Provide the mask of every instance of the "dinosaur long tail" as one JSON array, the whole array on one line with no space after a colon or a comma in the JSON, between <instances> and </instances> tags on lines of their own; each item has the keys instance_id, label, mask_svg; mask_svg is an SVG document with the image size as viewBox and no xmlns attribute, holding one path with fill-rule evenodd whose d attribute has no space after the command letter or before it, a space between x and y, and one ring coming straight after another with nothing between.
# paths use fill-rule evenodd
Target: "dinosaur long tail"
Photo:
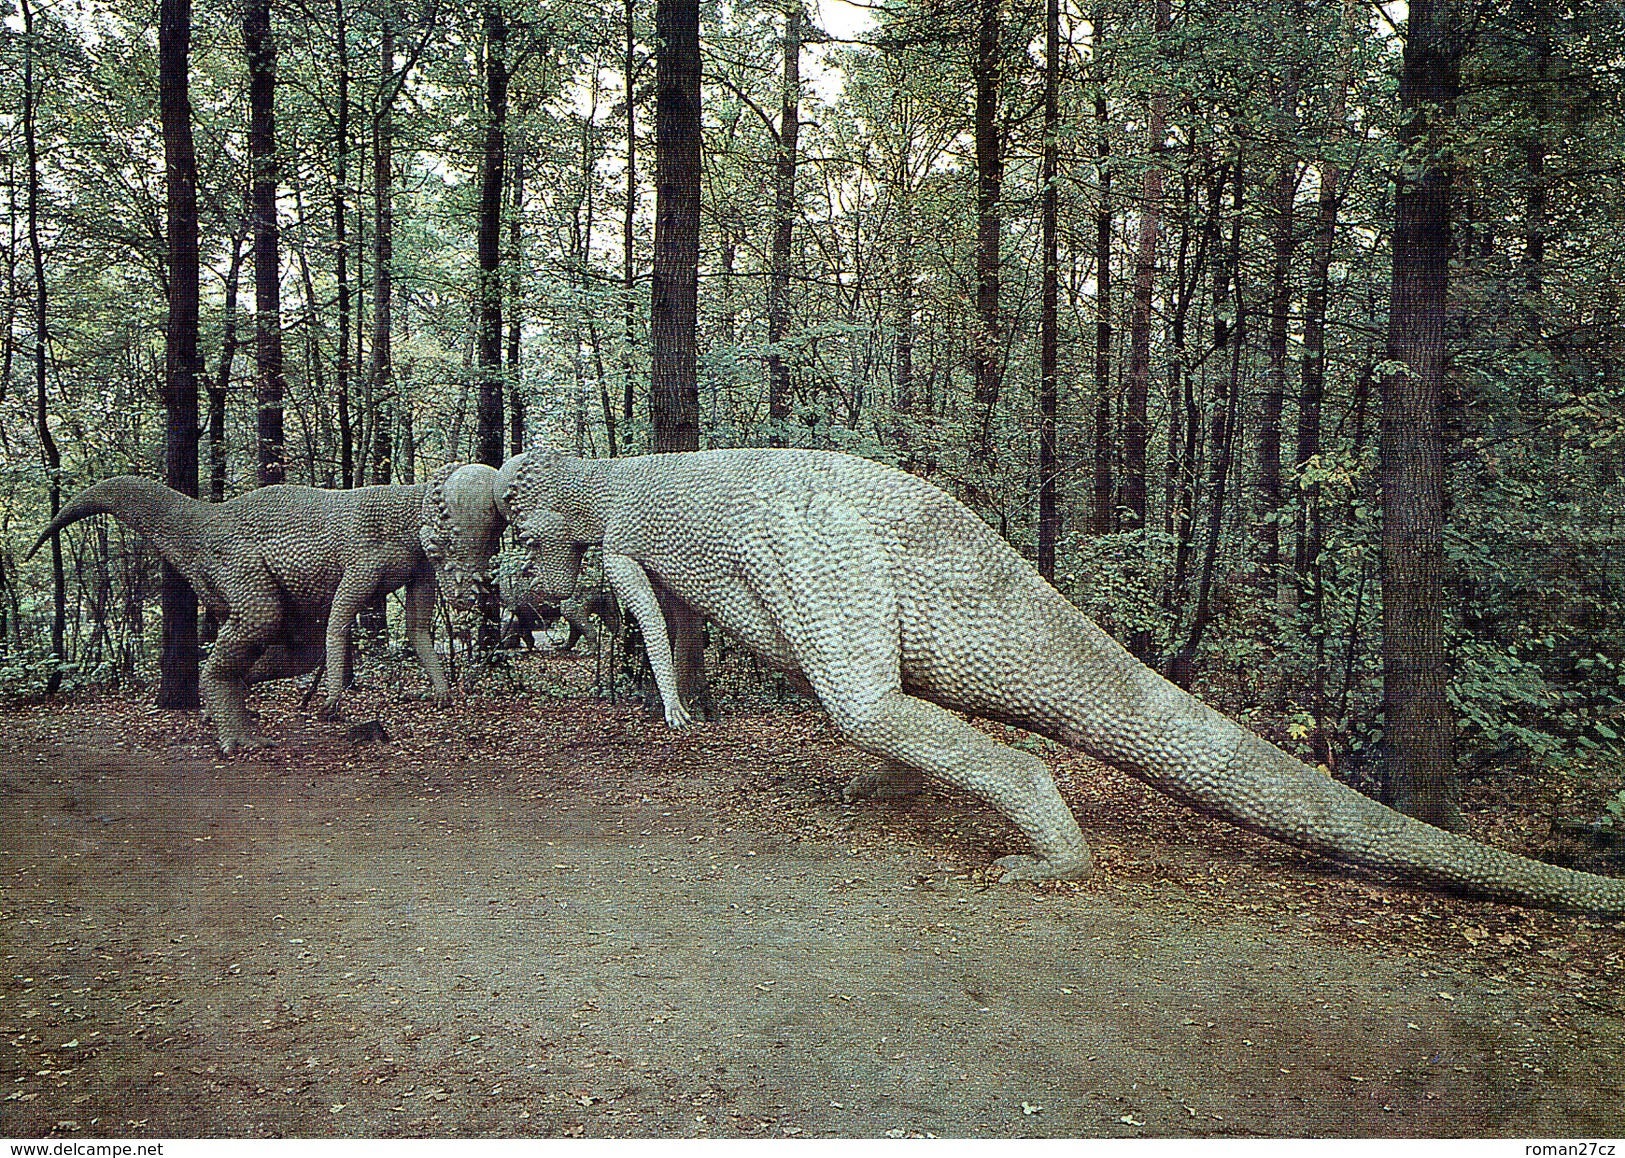
<instances>
[{"instance_id":1,"label":"dinosaur long tail","mask_svg":"<svg viewBox=\"0 0 1625 1158\"><path fill-rule=\"evenodd\" d=\"M96 483L75 495L40 534L23 558L26 563L52 535L85 518L99 514L109 514L154 542L162 555L169 559L172 538L187 530L201 504L151 479L135 476L117 476Z\"/></svg>"},{"instance_id":2,"label":"dinosaur long tail","mask_svg":"<svg viewBox=\"0 0 1625 1158\"><path fill-rule=\"evenodd\" d=\"M1625 880L1569 870L1497 849L1399 814L1297 760L1123 655L1138 672L1118 667L1129 695L1099 697L1079 721L1074 742L1195 807L1279 840L1340 860L1385 871L1412 881L1490 900L1608 916L1625 916Z\"/></svg>"}]
</instances>

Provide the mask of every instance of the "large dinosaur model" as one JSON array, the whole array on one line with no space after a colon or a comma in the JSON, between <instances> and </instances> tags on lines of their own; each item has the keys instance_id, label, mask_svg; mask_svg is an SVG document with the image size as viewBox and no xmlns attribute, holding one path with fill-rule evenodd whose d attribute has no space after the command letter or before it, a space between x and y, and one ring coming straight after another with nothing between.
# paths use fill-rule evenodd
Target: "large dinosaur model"
<instances>
[{"instance_id":1,"label":"large dinosaur model","mask_svg":"<svg viewBox=\"0 0 1625 1158\"><path fill-rule=\"evenodd\" d=\"M477 591L477 550L501 533L481 523L496 517L490 493L495 471L481 466L477 471L443 472L434 483L331 490L284 484L263 487L217 505L193 499L151 479L124 475L99 482L76 495L36 540L29 557L52 535L87 516L108 513L151 541L161 556L183 575L222 625L199 676L205 711L218 730L221 750L228 755L265 743L254 736L245 701L251 683L306 674L325 665L323 714L336 714L349 673L349 627L367 602L405 585L406 634L429 678L435 702L449 702L450 691L430 633L437 592L436 567L453 575L452 594ZM433 565L423 547L432 525L444 547ZM485 494L484 504L469 501L465 491Z\"/></svg>"},{"instance_id":2,"label":"large dinosaur model","mask_svg":"<svg viewBox=\"0 0 1625 1158\"><path fill-rule=\"evenodd\" d=\"M1005 880L1085 877L1093 862L1077 823L1040 758L995 741L957 713L1007 722L1087 752L1202 810L1314 852L1483 898L1615 916L1625 915L1625 881L1566 870L1507 853L1405 817L1314 770L1208 707L1143 665L1076 609L973 513L932 484L879 463L825 451L738 449L591 461L535 452L507 462L497 482L498 504L530 551L537 588L552 594L571 590L587 545L602 544L604 574L643 632L669 725L680 727L691 719L678 698L671 651L655 592L657 585L690 604L772 664L804 676L841 731L861 747L887 758L894 771L849 785L851 795L909 789L925 773L984 798L1025 833L1036 853L998 859Z\"/></svg>"}]
</instances>

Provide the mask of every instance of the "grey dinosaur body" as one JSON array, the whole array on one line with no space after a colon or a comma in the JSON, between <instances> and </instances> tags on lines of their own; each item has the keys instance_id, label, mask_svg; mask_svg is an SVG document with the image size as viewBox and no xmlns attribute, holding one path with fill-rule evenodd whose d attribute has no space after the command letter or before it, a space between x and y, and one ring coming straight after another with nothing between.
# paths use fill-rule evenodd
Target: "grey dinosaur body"
<instances>
[{"instance_id":1,"label":"grey dinosaur body","mask_svg":"<svg viewBox=\"0 0 1625 1158\"><path fill-rule=\"evenodd\" d=\"M909 790L923 772L985 798L1024 832L1037 854L1001 858L1005 879L1079 878L1090 873L1092 856L1042 760L993 740L957 713L1004 721L1087 751L1193 806L1306 849L1480 897L1625 916L1625 882L1538 863L1411 820L1328 778L1224 717L1145 667L1076 609L973 513L930 483L877 463L833 453L789 450L723 450L598 462L535 453L509 461L498 480L498 504L531 551L538 590L561 595L573 587L585 546L602 543L606 576L643 631L670 725L686 725L655 584L687 602L773 664L804 676L839 728L862 747L888 758L897 771L848 786L855 796Z\"/></svg>"},{"instance_id":2,"label":"grey dinosaur body","mask_svg":"<svg viewBox=\"0 0 1625 1158\"><path fill-rule=\"evenodd\" d=\"M53 533L88 516L105 512L150 540L161 555L183 575L222 625L199 677L205 710L218 729L221 749L228 755L257 744L245 704L249 684L306 674L325 664L324 714L336 714L349 673L349 627L358 612L370 600L405 586L406 634L429 679L435 701L445 703L451 694L429 630L437 593L436 573L421 543L431 485L375 486L336 491L287 484L263 487L218 505L191 499L151 479L125 475L99 482L76 495L39 537L30 554ZM484 542L485 529L475 526L467 538ZM489 494L490 477L478 480Z\"/></svg>"}]
</instances>

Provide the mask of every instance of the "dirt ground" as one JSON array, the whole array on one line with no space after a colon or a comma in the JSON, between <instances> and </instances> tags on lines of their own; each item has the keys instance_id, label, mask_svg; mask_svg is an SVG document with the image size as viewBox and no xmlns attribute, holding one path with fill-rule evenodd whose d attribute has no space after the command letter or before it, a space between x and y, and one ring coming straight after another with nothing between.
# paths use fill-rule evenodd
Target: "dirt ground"
<instances>
[{"instance_id":1,"label":"dirt ground","mask_svg":"<svg viewBox=\"0 0 1625 1158\"><path fill-rule=\"evenodd\" d=\"M7 709L0 735L0 1135L293 1136L419 1135L734 1136L1604 1135L1618 1132L1625 1101L1621 926L1424 894L1325 863L1207 820L1074 753L1045 749L1096 850L1101 871L1087 884L990 886L984 867L1021 837L976 800L941 788L904 803L843 806L838 790L868 759L837 739L818 711L754 708L678 735L637 708L584 698L591 660L533 661L527 691L438 711L381 686L354 697L350 721L382 720L393 741L361 744L301 709L291 683L256 694L273 750L223 763L197 718L110 696ZM1470 803L1479 836L1540 852L1541 827L1484 788Z\"/></svg>"}]
</instances>

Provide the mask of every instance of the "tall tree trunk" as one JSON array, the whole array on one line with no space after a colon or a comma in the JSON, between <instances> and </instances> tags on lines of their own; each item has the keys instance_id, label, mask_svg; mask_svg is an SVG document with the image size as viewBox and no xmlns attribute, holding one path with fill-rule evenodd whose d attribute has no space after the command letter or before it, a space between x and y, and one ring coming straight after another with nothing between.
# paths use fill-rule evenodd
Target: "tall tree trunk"
<instances>
[{"instance_id":1,"label":"tall tree trunk","mask_svg":"<svg viewBox=\"0 0 1625 1158\"><path fill-rule=\"evenodd\" d=\"M697 289L699 250L701 158L699 0L657 0L656 214L651 304L651 450L658 453L700 448L697 372ZM703 669L704 640L700 616L690 607L664 596L661 601L669 624L685 703L694 711L709 715L713 711Z\"/></svg>"},{"instance_id":2,"label":"tall tree trunk","mask_svg":"<svg viewBox=\"0 0 1625 1158\"><path fill-rule=\"evenodd\" d=\"M1095 78L1094 109L1097 135L1096 150L1099 189L1095 220L1096 335L1094 365L1095 406L1092 431L1093 464L1089 527L1091 534L1102 535L1114 531L1116 512L1113 460L1111 362L1113 335L1111 298L1112 290L1112 255L1111 148L1102 53L1105 13L1103 6L1092 15Z\"/></svg>"},{"instance_id":3,"label":"tall tree trunk","mask_svg":"<svg viewBox=\"0 0 1625 1158\"><path fill-rule=\"evenodd\" d=\"M338 354L336 386L340 448L340 472L343 488L355 485L354 441L350 402L350 386L352 371L350 344L351 312L351 290L348 266L347 218L348 168L350 136L349 64L346 19L343 0L334 0L337 59L337 125L336 129L334 203L338 324Z\"/></svg>"},{"instance_id":4,"label":"tall tree trunk","mask_svg":"<svg viewBox=\"0 0 1625 1158\"><path fill-rule=\"evenodd\" d=\"M379 484L391 482L395 446L394 413L400 403L395 390L392 355L393 297L393 126L392 109L395 90L394 27L390 13L381 15L380 30L378 101L372 121L372 155L374 203L372 340L370 378L373 410L372 483Z\"/></svg>"},{"instance_id":5,"label":"tall tree trunk","mask_svg":"<svg viewBox=\"0 0 1625 1158\"><path fill-rule=\"evenodd\" d=\"M160 110L165 156L167 219L167 316L165 348L165 484L195 499L198 494L199 275L197 177L190 114L188 74L191 25L191 0L162 0L159 15L159 72ZM199 649L196 595L186 579L165 561L160 596L163 626L158 707L192 709L199 706Z\"/></svg>"},{"instance_id":6,"label":"tall tree trunk","mask_svg":"<svg viewBox=\"0 0 1625 1158\"><path fill-rule=\"evenodd\" d=\"M1002 223L1000 204L1003 171L999 119L1001 70L1000 0L977 0L977 29L972 72L975 86L974 135L976 178L977 237L975 267L977 320L972 352L973 357L976 448L981 462L990 468L997 458L994 437L995 418L1001 387L1003 338L999 308Z\"/></svg>"},{"instance_id":7,"label":"tall tree trunk","mask_svg":"<svg viewBox=\"0 0 1625 1158\"><path fill-rule=\"evenodd\" d=\"M784 426L789 416L789 391L788 372L780 345L786 333L789 307L788 297L792 241L796 207L795 185L799 118L801 28L802 12L799 0L791 0L785 14L781 108L775 167L775 210L768 308L769 378L768 401L770 446L784 446Z\"/></svg>"},{"instance_id":8,"label":"tall tree trunk","mask_svg":"<svg viewBox=\"0 0 1625 1158\"><path fill-rule=\"evenodd\" d=\"M1124 449L1123 530L1137 530L1146 526L1147 508L1146 454L1148 437L1151 308L1155 284L1156 249L1161 217L1163 176L1161 162L1166 126L1166 96L1160 89L1152 91L1147 108L1147 148L1151 161L1143 176L1135 266L1134 292L1130 314L1130 352L1123 429ZM1154 34L1159 45L1166 39L1171 17L1170 0L1154 0ZM1131 648L1143 658L1144 647Z\"/></svg>"},{"instance_id":9,"label":"tall tree trunk","mask_svg":"<svg viewBox=\"0 0 1625 1158\"><path fill-rule=\"evenodd\" d=\"M791 6L785 10L785 75L778 119L778 152L773 165L773 242L772 275L767 292L767 439L773 447L785 446L785 423L790 417L790 374L781 348L790 311L790 247L796 224L796 135L801 127L801 0L791 0Z\"/></svg>"},{"instance_id":10,"label":"tall tree trunk","mask_svg":"<svg viewBox=\"0 0 1625 1158\"><path fill-rule=\"evenodd\" d=\"M1280 511L1282 503L1281 423L1287 375L1291 289L1290 275L1294 244L1294 206L1298 181L1298 161L1296 150L1299 82L1297 62L1287 61L1276 102L1276 169L1267 208L1272 258L1269 299L1268 368L1261 409L1257 487L1259 517L1257 535L1262 555L1260 577L1264 589L1274 596L1280 576ZM1283 32L1288 52L1296 51L1296 41Z\"/></svg>"},{"instance_id":11,"label":"tall tree trunk","mask_svg":"<svg viewBox=\"0 0 1625 1158\"><path fill-rule=\"evenodd\" d=\"M1241 259L1244 176L1242 158L1238 155L1232 163L1233 216L1227 254L1216 263L1214 282L1215 349L1229 352L1229 369L1219 377L1214 397L1210 441L1210 475L1206 534L1198 582L1197 601L1187 638L1169 664L1168 678L1182 688L1189 689L1195 673L1195 657L1212 618L1212 591L1231 469L1239 403L1242 352L1245 342L1246 305ZM1233 286L1233 329L1221 321L1223 306ZM1216 215L1223 197L1224 173L1222 168L1213 193Z\"/></svg>"},{"instance_id":12,"label":"tall tree trunk","mask_svg":"<svg viewBox=\"0 0 1625 1158\"><path fill-rule=\"evenodd\" d=\"M476 411L476 461L499 467L503 456L502 289L500 273L501 250L500 235L509 75L506 51L507 28L500 0L484 0L485 109L478 230L479 285L481 312L478 349L479 389Z\"/></svg>"},{"instance_id":13,"label":"tall tree trunk","mask_svg":"<svg viewBox=\"0 0 1625 1158\"><path fill-rule=\"evenodd\" d=\"M625 44L624 79L627 125L626 197L623 226L623 340L621 361L623 394L622 419L626 427L626 439L630 440L635 408L635 387L633 365L636 331L636 266L634 224L638 202L636 110L635 0L625 0Z\"/></svg>"},{"instance_id":14,"label":"tall tree trunk","mask_svg":"<svg viewBox=\"0 0 1625 1158\"><path fill-rule=\"evenodd\" d=\"M245 0L243 31L250 83L250 125L249 142L252 188L255 279L256 383L259 480L262 486L283 481L287 470L283 415L284 378L280 310L280 274L275 117L276 49L271 30L269 0Z\"/></svg>"},{"instance_id":15,"label":"tall tree trunk","mask_svg":"<svg viewBox=\"0 0 1625 1158\"><path fill-rule=\"evenodd\" d=\"M509 454L516 456L524 450L526 423L526 408L521 386L522 299L524 175L524 155L516 146L513 160L511 212L509 234L510 260L507 363L506 373L509 384L508 424L509 428ZM613 429L609 436L613 444Z\"/></svg>"},{"instance_id":16,"label":"tall tree trunk","mask_svg":"<svg viewBox=\"0 0 1625 1158\"><path fill-rule=\"evenodd\" d=\"M1043 106L1043 138L1040 179L1041 193L1042 264L1038 455L1038 509L1037 568L1044 577L1053 582L1060 522L1056 495L1057 439L1059 265L1057 184L1058 176L1058 101L1060 74L1059 0L1045 0L1045 60Z\"/></svg>"},{"instance_id":17,"label":"tall tree trunk","mask_svg":"<svg viewBox=\"0 0 1625 1158\"><path fill-rule=\"evenodd\" d=\"M914 362L915 344L915 263L914 259L915 229L913 200L905 154L899 165L899 231L896 256L897 330L895 354L896 408L901 413L912 413L915 402Z\"/></svg>"},{"instance_id":18,"label":"tall tree trunk","mask_svg":"<svg viewBox=\"0 0 1625 1158\"><path fill-rule=\"evenodd\" d=\"M1448 673L1443 624L1444 504L1441 405L1445 370L1452 168L1444 136L1459 90L1460 37L1453 0L1411 0L1399 90L1404 119L1399 132L1405 163L1397 169L1392 287L1387 346L1388 370L1381 377L1382 415L1381 460L1383 543L1384 706L1390 794L1396 809L1440 827L1461 828L1452 761L1452 720L1447 699Z\"/></svg>"},{"instance_id":19,"label":"tall tree trunk","mask_svg":"<svg viewBox=\"0 0 1625 1158\"><path fill-rule=\"evenodd\" d=\"M225 283L225 297L222 324L222 346L214 382L208 389L209 406L208 433L210 452L210 501L220 502L225 500L227 470L226 407L238 340L237 318L241 273L250 215L245 205L245 215L238 232L233 238L232 256Z\"/></svg>"},{"instance_id":20,"label":"tall tree trunk","mask_svg":"<svg viewBox=\"0 0 1625 1158\"><path fill-rule=\"evenodd\" d=\"M34 35L32 7L28 0L19 0L24 23L24 80L23 121L27 166L26 218L35 285L34 308L36 426L48 479L50 510L53 521L61 509L61 455L49 427L47 398L48 320L48 295L39 225L39 174L36 118L38 102L35 86L35 59L37 48ZM55 695L60 688L65 661L66 593L64 565L59 534L52 537L53 609L51 635L53 666L47 680L47 694Z\"/></svg>"},{"instance_id":21,"label":"tall tree trunk","mask_svg":"<svg viewBox=\"0 0 1625 1158\"><path fill-rule=\"evenodd\" d=\"M1343 0L1339 40L1327 84L1328 100L1326 127L1327 154L1319 160L1319 191L1304 311L1304 336L1295 461L1300 472L1320 453L1322 411L1325 389L1325 323L1329 300L1329 272L1334 246L1343 172L1332 153L1344 134L1349 71L1361 8L1356 0ZM1326 763L1330 755L1325 724L1327 713L1327 664L1321 555L1323 540L1320 483L1311 480L1302 490L1302 500L1296 512L1293 568L1298 588L1307 600L1308 629L1315 655L1311 680L1310 707L1315 723L1312 742L1317 762Z\"/></svg>"}]
</instances>

